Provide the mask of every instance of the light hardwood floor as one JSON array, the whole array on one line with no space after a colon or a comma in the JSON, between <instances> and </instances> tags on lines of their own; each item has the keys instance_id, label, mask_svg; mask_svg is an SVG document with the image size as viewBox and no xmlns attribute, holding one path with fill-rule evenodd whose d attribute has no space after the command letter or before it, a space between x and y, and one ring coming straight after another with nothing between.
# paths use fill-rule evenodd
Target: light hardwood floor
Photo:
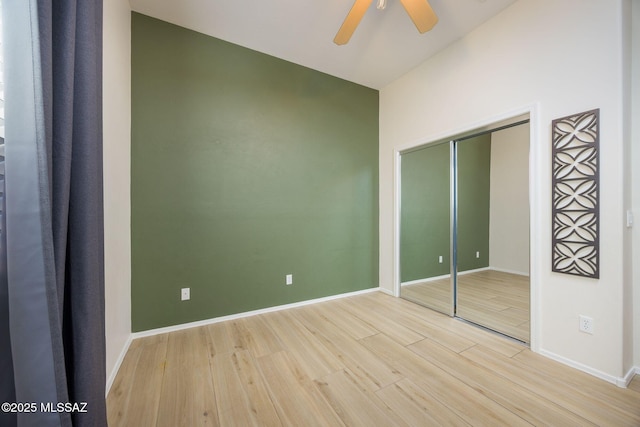
<instances>
[{"instance_id":1,"label":"light hardwood floor","mask_svg":"<svg viewBox=\"0 0 640 427\"><path fill-rule=\"evenodd\" d=\"M358 296L135 340L127 353L107 400L110 426L295 426L584 426L640 426L640 379L635 378L628 389L623 389L533 353L522 345L404 300L376 292Z\"/></svg>"},{"instance_id":2,"label":"light hardwood floor","mask_svg":"<svg viewBox=\"0 0 640 427\"><path fill-rule=\"evenodd\" d=\"M524 342L530 342L530 309L530 288L529 277L491 270L485 270L477 272L458 276L458 295L457 316L510 336ZM408 299L443 312L448 312L451 302L450 279L442 279L402 287L402 296Z\"/></svg>"}]
</instances>

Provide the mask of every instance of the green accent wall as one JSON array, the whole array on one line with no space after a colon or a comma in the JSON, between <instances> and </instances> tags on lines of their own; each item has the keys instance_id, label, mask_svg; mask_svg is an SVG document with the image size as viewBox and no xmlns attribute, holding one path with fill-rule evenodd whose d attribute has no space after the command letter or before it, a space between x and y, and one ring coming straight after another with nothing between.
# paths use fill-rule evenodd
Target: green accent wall
<instances>
[{"instance_id":1,"label":"green accent wall","mask_svg":"<svg viewBox=\"0 0 640 427\"><path fill-rule=\"evenodd\" d=\"M139 14L132 13L132 329L140 331L334 295L378 286L378 91ZM180 288L191 287L191 301L180 302ZM285 274L293 274L293 285L285 286Z\"/></svg>"},{"instance_id":2,"label":"green accent wall","mask_svg":"<svg viewBox=\"0 0 640 427\"><path fill-rule=\"evenodd\" d=\"M451 262L450 255L450 150L449 143L444 143L403 154L401 158L401 187L400 260L401 282L405 282L449 274ZM438 256L443 256L443 263L439 263Z\"/></svg>"},{"instance_id":3,"label":"green accent wall","mask_svg":"<svg viewBox=\"0 0 640 427\"><path fill-rule=\"evenodd\" d=\"M489 133L457 143L458 197L458 239L457 246L458 272L482 268L489 266L489 236L490 214L490 172L491 150L491 134ZM480 252L480 257L476 259L476 252Z\"/></svg>"}]
</instances>

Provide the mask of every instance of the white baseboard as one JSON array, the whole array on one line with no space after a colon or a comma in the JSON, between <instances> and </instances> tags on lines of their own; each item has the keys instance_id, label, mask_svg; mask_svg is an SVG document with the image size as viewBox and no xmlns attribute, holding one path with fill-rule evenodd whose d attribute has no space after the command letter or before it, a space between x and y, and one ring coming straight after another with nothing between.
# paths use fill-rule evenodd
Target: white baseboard
<instances>
[{"instance_id":1,"label":"white baseboard","mask_svg":"<svg viewBox=\"0 0 640 427\"><path fill-rule=\"evenodd\" d=\"M433 281L450 278L452 276L449 274L444 274L446 275L437 276L409 281L401 283L401 286L406 286L424 283L429 283L427 282ZM457 274L461 276L462 275L470 274L493 269L490 267L483 267L481 268L475 269L458 272ZM497 270L500 271L502 270Z\"/></svg>"},{"instance_id":2,"label":"white baseboard","mask_svg":"<svg viewBox=\"0 0 640 427\"><path fill-rule=\"evenodd\" d=\"M225 321L232 320L288 309L300 307L332 300L354 296L369 293L381 291L382 288L377 287L368 289L314 299L288 304L240 313L192 322L138 332L132 333L132 339L134 339L172 332L212 324Z\"/></svg>"},{"instance_id":3,"label":"white baseboard","mask_svg":"<svg viewBox=\"0 0 640 427\"><path fill-rule=\"evenodd\" d=\"M379 291L388 295L392 296L396 297L395 296L392 290L387 289L382 287L379 287L378 290Z\"/></svg>"},{"instance_id":4,"label":"white baseboard","mask_svg":"<svg viewBox=\"0 0 640 427\"><path fill-rule=\"evenodd\" d=\"M433 281L450 278L450 274L446 274L444 275L431 277L413 280L401 283L401 286L407 286L419 284L426 283Z\"/></svg>"},{"instance_id":5,"label":"white baseboard","mask_svg":"<svg viewBox=\"0 0 640 427\"><path fill-rule=\"evenodd\" d=\"M456 274L460 275L464 275L471 274L483 271L491 270L491 267L483 267L481 268L469 270L461 271Z\"/></svg>"},{"instance_id":6,"label":"white baseboard","mask_svg":"<svg viewBox=\"0 0 640 427\"><path fill-rule=\"evenodd\" d=\"M105 397L107 397L122 363L127 352L133 339L133 334L130 334L122 349L110 374L108 375L106 384Z\"/></svg>"},{"instance_id":7,"label":"white baseboard","mask_svg":"<svg viewBox=\"0 0 640 427\"><path fill-rule=\"evenodd\" d=\"M640 375L640 366L635 366L631 368L630 368L626 375L620 380L622 380L621 384L616 384L620 387L627 388L630 383L633 379L635 375Z\"/></svg>"},{"instance_id":8,"label":"white baseboard","mask_svg":"<svg viewBox=\"0 0 640 427\"><path fill-rule=\"evenodd\" d=\"M507 273L517 275L529 277L531 275L527 272L524 272L513 270L506 269L494 267L490 267L490 269L494 271Z\"/></svg>"},{"instance_id":9,"label":"white baseboard","mask_svg":"<svg viewBox=\"0 0 640 427\"><path fill-rule=\"evenodd\" d=\"M572 360L548 351L540 349L539 354L589 374L625 389L636 373L640 373L640 367L632 367L624 377L617 377Z\"/></svg>"}]
</instances>

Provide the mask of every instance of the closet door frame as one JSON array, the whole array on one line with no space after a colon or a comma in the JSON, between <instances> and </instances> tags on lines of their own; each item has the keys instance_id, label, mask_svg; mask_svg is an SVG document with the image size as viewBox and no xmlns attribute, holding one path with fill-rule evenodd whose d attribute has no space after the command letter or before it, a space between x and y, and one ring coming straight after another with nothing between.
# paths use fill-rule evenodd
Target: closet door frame
<instances>
[{"instance_id":1,"label":"closet door frame","mask_svg":"<svg viewBox=\"0 0 640 427\"><path fill-rule=\"evenodd\" d=\"M531 325L530 332L530 348L535 352L539 352L539 328L538 324L539 300L538 271L540 263L536 262L539 249L539 239L536 225L539 223L538 212L540 203L536 196L539 190L533 177L537 170L540 154L535 142L539 129L537 109L537 105L531 105L520 110L487 120L484 124L476 124L456 132L447 132L444 136L428 138L394 149L394 243L393 252L394 264L393 268L394 280L393 296L401 297L400 274L400 245L401 155L437 143L449 141L450 147L451 177L450 181L451 189L451 228L450 232L451 238L450 248L451 252L451 302L449 316L456 317L457 293L456 285L457 273L457 143L473 137L526 123L530 124L529 150L530 176L529 182L530 206L530 310Z\"/></svg>"}]
</instances>

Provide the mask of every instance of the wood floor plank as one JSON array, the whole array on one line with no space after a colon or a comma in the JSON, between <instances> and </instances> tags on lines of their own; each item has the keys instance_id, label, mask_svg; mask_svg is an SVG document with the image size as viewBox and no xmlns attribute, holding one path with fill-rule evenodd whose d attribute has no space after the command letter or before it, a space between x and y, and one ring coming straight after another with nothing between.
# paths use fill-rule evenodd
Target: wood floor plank
<instances>
[{"instance_id":1,"label":"wood floor plank","mask_svg":"<svg viewBox=\"0 0 640 427\"><path fill-rule=\"evenodd\" d=\"M254 358L248 352L242 352L234 354L234 365L240 380L252 405L252 411L256 414L256 418L260 425L277 426L281 423L265 384L261 373Z\"/></svg>"},{"instance_id":2,"label":"wood floor plank","mask_svg":"<svg viewBox=\"0 0 640 427\"><path fill-rule=\"evenodd\" d=\"M241 319L246 331L245 341L248 349L254 357L260 357L267 354L278 352L284 350L276 334L265 324L263 316L259 315Z\"/></svg>"},{"instance_id":3,"label":"wood floor plank","mask_svg":"<svg viewBox=\"0 0 640 427\"><path fill-rule=\"evenodd\" d=\"M229 333L228 322L218 322L205 326L208 334L208 342L209 356L210 358L218 354L231 353L237 350L234 347L234 343Z\"/></svg>"},{"instance_id":4,"label":"wood floor plank","mask_svg":"<svg viewBox=\"0 0 640 427\"><path fill-rule=\"evenodd\" d=\"M612 407L617 407L625 411L636 415L640 421L640 397L626 389L616 386L605 381L594 381L592 376L568 366L560 364L548 364L548 360L542 356L529 351L516 355L515 360L524 364L531 370L542 369L556 380L561 380L563 384L569 386L573 389L583 392L603 403Z\"/></svg>"},{"instance_id":5,"label":"wood floor plank","mask_svg":"<svg viewBox=\"0 0 640 427\"><path fill-rule=\"evenodd\" d=\"M397 370L413 381L424 390L426 390L435 398L446 405L450 410L470 424L476 426L530 426L530 424L520 417L440 368L434 365L406 347L400 345L382 333L360 341L381 357L395 366Z\"/></svg>"},{"instance_id":6,"label":"wood floor plank","mask_svg":"<svg viewBox=\"0 0 640 427\"><path fill-rule=\"evenodd\" d=\"M517 384L521 384L531 391L550 400L600 426L635 426L640 425L640 399L633 413L622 410L617 406L608 405L592 395L592 387L597 387L604 382L592 381L590 387L578 388L573 386L561 377L557 377L547 372L538 370L526 364L513 359L509 359L481 346L476 346L461 353L465 357L473 361L497 372L504 377ZM612 391L616 387L609 383Z\"/></svg>"},{"instance_id":7,"label":"wood floor plank","mask_svg":"<svg viewBox=\"0 0 640 427\"><path fill-rule=\"evenodd\" d=\"M247 394L235 368L234 357L237 353L221 353L214 356L211 362L211 372L215 380L214 385L214 389L220 425L227 426L254 426L258 425L252 403Z\"/></svg>"},{"instance_id":8,"label":"wood floor plank","mask_svg":"<svg viewBox=\"0 0 640 427\"><path fill-rule=\"evenodd\" d=\"M406 345L423 339L424 337L418 333L402 325L391 318L382 316L376 311L385 307L378 304L370 304L366 298L359 299L357 304L353 304L351 299L347 298L345 299L336 301L337 304L352 312L355 316L371 325L377 331L390 333L393 338L403 345Z\"/></svg>"},{"instance_id":9,"label":"wood floor plank","mask_svg":"<svg viewBox=\"0 0 640 427\"><path fill-rule=\"evenodd\" d=\"M107 416L109 423L113 426L120 426L125 425L126 413L130 399L132 388L129 383L130 378L135 378L135 372L142 349L138 346L132 348L130 347L123 360L117 375L112 385L107 400L107 407L108 411Z\"/></svg>"},{"instance_id":10,"label":"wood floor plank","mask_svg":"<svg viewBox=\"0 0 640 427\"><path fill-rule=\"evenodd\" d=\"M177 331L169 334L167 344L166 365L167 369L172 369L187 366L198 367L196 368L204 367L208 370L209 358L209 353L208 349L209 341L207 330L204 326Z\"/></svg>"},{"instance_id":11,"label":"wood floor plank","mask_svg":"<svg viewBox=\"0 0 640 427\"><path fill-rule=\"evenodd\" d=\"M249 340L249 332L246 327L245 323L240 319L234 319L224 323L227 328L227 332L230 338L234 351L240 351L249 349L248 338Z\"/></svg>"},{"instance_id":12,"label":"wood floor plank","mask_svg":"<svg viewBox=\"0 0 640 427\"><path fill-rule=\"evenodd\" d=\"M133 339L128 349L135 349L140 346L149 346L157 344L166 345L168 338L170 334L168 333L162 333L164 334L159 334L146 337L139 338Z\"/></svg>"},{"instance_id":13,"label":"wood floor plank","mask_svg":"<svg viewBox=\"0 0 640 427\"><path fill-rule=\"evenodd\" d=\"M409 426L393 412L385 410L387 406L375 395L365 387L358 387L357 378L346 369L326 376L320 380L316 380L316 384L334 410L347 426L358 426L367 427L379 425L384 426Z\"/></svg>"},{"instance_id":14,"label":"wood floor plank","mask_svg":"<svg viewBox=\"0 0 640 427\"><path fill-rule=\"evenodd\" d=\"M320 378L330 373L338 371L345 367L338 357L326 347L320 339L319 339L293 316L291 312L276 312L265 315L265 318L271 328L278 337L283 346L288 350L290 355L299 363L306 373L312 379Z\"/></svg>"},{"instance_id":15,"label":"wood floor plank","mask_svg":"<svg viewBox=\"0 0 640 427\"><path fill-rule=\"evenodd\" d=\"M107 402L109 409L109 425L113 427L124 426L155 426L157 421L160 397L165 370L167 347L167 341L166 336L159 340L154 337L150 340L151 344L143 345L140 341L126 357L127 361L126 370L119 372ZM119 409L114 409L115 404L122 405ZM112 394L115 398L122 397L115 402L112 398ZM130 353L133 358L128 358Z\"/></svg>"},{"instance_id":16,"label":"wood floor plank","mask_svg":"<svg viewBox=\"0 0 640 427\"><path fill-rule=\"evenodd\" d=\"M164 427L219 426L217 408L212 379L209 366L195 366L185 365L165 370L160 397L160 401L158 413L157 426Z\"/></svg>"},{"instance_id":17,"label":"wood floor plank","mask_svg":"<svg viewBox=\"0 0 640 427\"><path fill-rule=\"evenodd\" d=\"M402 376L390 365L373 354L365 347L342 331L332 326L323 319L314 307L305 307L305 310L294 310L294 315L311 331L315 331L318 338L322 340L325 347L332 351L339 360L355 375L368 384L369 388L374 391L400 380Z\"/></svg>"},{"instance_id":18,"label":"wood floor plank","mask_svg":"<svg viewBox=\"0 0 640 427\"><path fill-rule=\"evenodd\" d=\"M214 386L220 424L224 426L259 426L263 425L274 426L282 425L274 407L260 373L256 367L256 363L249 351L244 350L236 353L220 353L211 360L211 370L214 380Z\"/></svg>"},{"instance_id":19,"label":"wood floor plank","mask_svg":"<svg viewBox=\"0 0 640 427\"><path fill-rule=\"evenodd\" d=\"M406 378L377 391L376 394L406 422L409 426L448 426L453 427L466 426L470 425L433 396L413 383L410 379Z\"/></svg>"},{"instance_id":20,"label":"wood floor plank","mask_svg":"<svg viewBox=\"0 0 640 427\"><path fill-rule=\"evenodd\" d=\"M174 332L170 334L167 341L166 366L162 383L157 426L214 426L219 424L212 380L209 364L209 337L206 327L197 327Z\"/></svg>"},{"instance_id":21,"label":"wood floor plank","mask_svg":"<svg viewBox=\"0 0 640 427\"><path fill-rule=\"evenodd\" d=\"M483 394L533 425L566 426L574 426L578 427L594 425L585 419L528 390L520 385L507 380L499 374L476 363L469 363L468 359L429 340L426 339L418 343L412 344L409 348L428 361L448 372L469 386Z\"/></svg>"},{"instance_id":22,"label":"wood floor plank","mask_svg":"<svg viewBox=\"0 0 640 427\"><path fill-rule=\"evenodd\" d=\"M323 317L328 321L332 323L337 327L342 329L346 333L356 340L369 336L377 334L379 331L366 322L355 315L348 304L344 304L340 301L331 301L329 302L320 304L316 307L323 312Z\"/></svg>"},{"instance_id":23,"label":"wood floor plank","mask_svg":"<svg viewBox=\"0 0 640 427\"><path fill-rule=\"evenodd\" d=\"M270 354L257 359L257 364L268 388L278 415L283 424L289 426L343 426L344 424L316 387L312 380L308 377L299 365L283 350L282 352Z\"/></svg>"}]
</instances>

